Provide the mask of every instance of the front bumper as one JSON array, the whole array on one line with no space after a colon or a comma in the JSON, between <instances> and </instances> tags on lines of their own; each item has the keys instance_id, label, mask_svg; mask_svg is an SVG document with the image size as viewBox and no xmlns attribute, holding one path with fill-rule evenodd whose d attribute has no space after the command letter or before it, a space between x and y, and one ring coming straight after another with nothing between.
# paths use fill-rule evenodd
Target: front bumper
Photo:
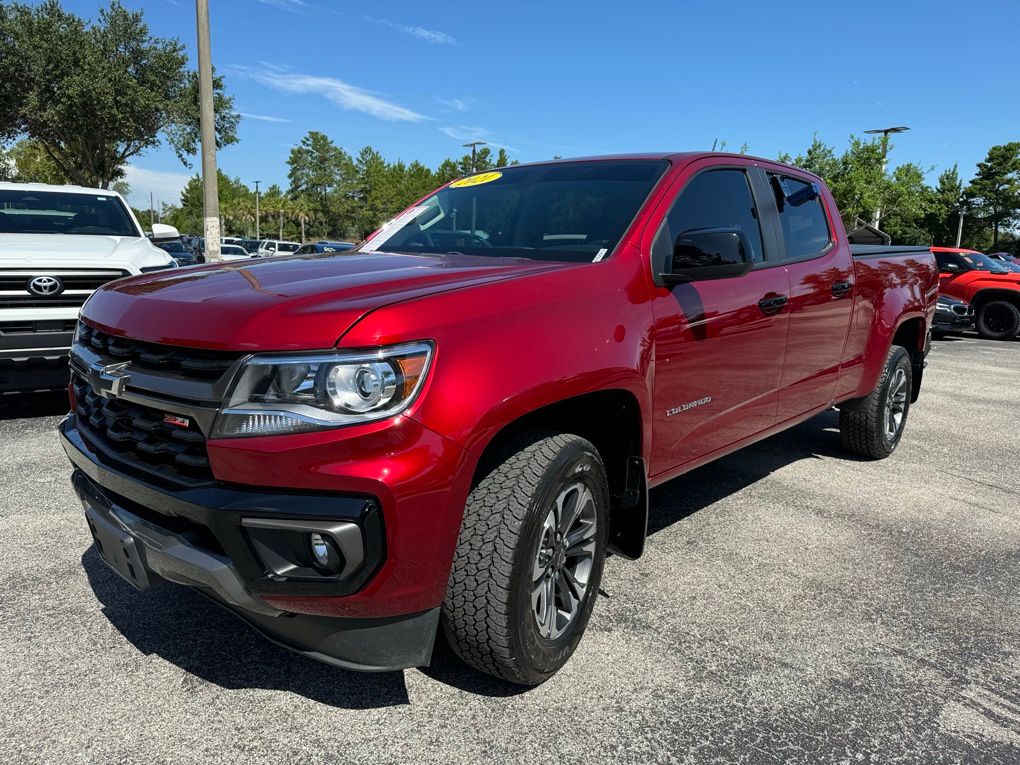
<instances>
[{"instance_id":1,"label":"front bumper","mask_svg":"<svg viewBox=\"0 0 1020 765\"><path fill-rule=\"evenodd\" d=\"M103 561L135 587L143 590L162 580L193 587L232 611L275 642L318 660L351 669L381 671L429 664L438 622L438 607L407 615L371 618L339 617L290 612L273 603L288 598L341 596L358 591L372 576L385 558L385 539L378 505L374 498L330 493L289 493L247 489L220 483L193 488L165 489L140 481L104 461L104 455L93 451L76 430L73 416L67 417L59 429L63 447L74 466L73 485L84 506L88 523ZM270 561L253 527L263 528L274 523L293 526L318 523L357 528L361 555L349 554L355 565L335 579L323 582L321 577L293 576Z\"/></svg>"},{"instance_id":2,"label":"front bumper","mask_svg":"<svg viewBox=\"0 0 1020 765\"><path fill-rule=\"evenodd\" d=\"M0 332L0 394L66 388L70 378L68 363L72 331ZM41 325L46 322L34 322Z\"/></svg>"}]
</instances>

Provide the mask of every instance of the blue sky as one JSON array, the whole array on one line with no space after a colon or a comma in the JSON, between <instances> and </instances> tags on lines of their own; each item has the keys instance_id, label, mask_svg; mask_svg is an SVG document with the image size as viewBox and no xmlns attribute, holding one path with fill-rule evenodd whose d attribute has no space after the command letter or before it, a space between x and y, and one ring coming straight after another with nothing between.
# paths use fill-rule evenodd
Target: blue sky
<instances>
[{"instance_id":1,"label":"blue sky","mask_svg":"<svg viewBox=\"0 0 1020 765\"><path fill-rule=\"evenodd\" d=\"M936 173L957 162L966 178L991 145L1020 138L1020 58L1010 37L1020 28L1020 4L1015 0L900 2L716 2L525 0L516 3L313 0L210 0L214 61L243 115L239 143L219 153L220 168L232 176L285 184L288 150L309 130L323 131L351 153L370 143L389 159L420 160L433 166L448 156L460 156L464 142L477 138L504 147L519 161L625 151L709 149L718 137L734 152L746 141L752 154L769 157L806 148L814 134L842 149L851 131L905 124L913 130L896 138L891 162L916 161ZM129 173L135 204L147 204L149 190L168 203L190 174L167 149L137 157ZM194 3L189 0L125 0L126 7L142 7L154 33L180 38L194 53ZM64 7L94 18L99 0L65 0Z\"/></svg>"}]
</instances>

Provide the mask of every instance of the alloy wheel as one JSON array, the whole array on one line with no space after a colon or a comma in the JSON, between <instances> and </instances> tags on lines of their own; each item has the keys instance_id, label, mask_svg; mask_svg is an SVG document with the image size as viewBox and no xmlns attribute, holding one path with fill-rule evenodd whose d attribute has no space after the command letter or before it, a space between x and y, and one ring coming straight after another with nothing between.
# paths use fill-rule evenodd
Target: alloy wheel
<instances>
[{"instance_id":1,"label":"alloy wheel","mask_svg":"<svg viewBox=\"0 0 1020 765\"><path fill-rule=\"evenodd\" d=\"M586 484L579 481L569 485L560 492L545 518L533 565L531 603L532 611L540 636L552 640L558 638L567 630L580 612L587 591L596 549L597 516L594 496Z\"/></svg>"},{"instance_id":2,"label":"alloy wheel","mask_svg":"<svg viewBox=\"0 0 1020 765\"><path fill-rule=\"evenodd\" d=\"M897 368L889 385L885 407L885 432L886 438L890 443L895 440L902 426L906 411L907 403L907 375L905 369Z\"/></svg>"}]
</instances>

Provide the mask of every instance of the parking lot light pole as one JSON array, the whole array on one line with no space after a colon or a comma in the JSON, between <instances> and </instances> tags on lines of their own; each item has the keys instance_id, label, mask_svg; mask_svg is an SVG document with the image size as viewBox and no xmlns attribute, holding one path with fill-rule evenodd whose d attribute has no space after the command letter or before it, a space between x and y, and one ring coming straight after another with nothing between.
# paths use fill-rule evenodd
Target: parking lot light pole
<instances>
[{"instance_id":1,"label":"parking lot light pole","mask_svg":"<svg viewBox=\"0 0 1020 765\"><path fill-rule=\"evenodd\" d=\"M476 147L482 145L486 145L486 141L477 140L462 145L471 149L471 170L473 174L476 170Z\"/></svg>"},{"instance_id":2,"label":"parking lot light pole","mask_svg":"<svg viewBox=\"0 0 1020 765\"><path fill-rule=\"evenodd\" d=\"M959 248L961 244L963 227L965 210L966 199L961 196L958 200L957 205L958 219L958 223L954 247Z\"/></svg>"},{"instance_id":3,"label":"parking lot light pole","mask_svg":"<svg viewBox=\"0 0 1020 765\"><path fill-rule=\"evenodd\" d=\"M206 261L221 261L220 244L221 237L218 199L215 123L211 55L210 29L208 0L196 0L197 42L198 56L203 192L205 251Z\"/></svg>"},{"instance_id":4,"label":"parking lot light pole","mask_svg":"<svg viewBox=\"0 0 1020 765\"><path fill-rule=\"evenodd\" d=\"M255 227L255 239L260 241L260 195L259 188L260 180L255 180L255 212L256 216Z\"/></svg>"},{"instance_id":5,"label":"parking lot light pole","mask_svg":"<svg viewBox=\"0 0 1020 765\"><path fill-rule=\"evenodd\" d=\"M884 179L887 169L887 165L889 142L889 135L895 133L907 132L910 128L906 126L897 126L880 129L873 129L862 131L867 134L882 134L882 174ZM872 225L875 228L879 230L882 212L881 201L879 201L874 213Z\"/></svg>"}]
</instances>

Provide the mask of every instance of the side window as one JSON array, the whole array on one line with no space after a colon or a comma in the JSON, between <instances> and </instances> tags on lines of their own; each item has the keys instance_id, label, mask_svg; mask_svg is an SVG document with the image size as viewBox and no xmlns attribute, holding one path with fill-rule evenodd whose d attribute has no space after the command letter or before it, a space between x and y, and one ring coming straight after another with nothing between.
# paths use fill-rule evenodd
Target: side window
<instances>
[{"instance_id":1,"label":"side window","mask_svg":"<svg viewBox=\"0 0 1020 765\"><path fill-rule=\"evenodd\" d=\"M811 184L788 176L769 174L770 185L774 188L785 245L785 260L804 260L819 255L830 243L832 239L821 197L810 192Z\"/></svg>"},{"instance_id":2,"label":"side window","mask_svg":"<svg viewBox=\"0 0 1020 765\"><path fill-rule=\"evenodd\" d=\"M941 252L935 252L934 254L940 271L944 272L948 271L947 265L951 264L956 266L962 270L966 270L966 266L963 265L959 256L953 253Z\"/></svg>"},{"instance_id":3,"label":"side window","mask_svg":"<svg viewBox=\"0 0 1020 765\"><path fill-rule=\"evenodd\" d=\"M682 190L670 209L652 245L652 258L654 266L659 272L669 271L675 241L683 233L693 229L738 228L745 231L751 243L751 260L757 263L765 260L758 214L746 173L738 169L721 169L707 171L695 176Z\"/></svg>"}]
</instances>

